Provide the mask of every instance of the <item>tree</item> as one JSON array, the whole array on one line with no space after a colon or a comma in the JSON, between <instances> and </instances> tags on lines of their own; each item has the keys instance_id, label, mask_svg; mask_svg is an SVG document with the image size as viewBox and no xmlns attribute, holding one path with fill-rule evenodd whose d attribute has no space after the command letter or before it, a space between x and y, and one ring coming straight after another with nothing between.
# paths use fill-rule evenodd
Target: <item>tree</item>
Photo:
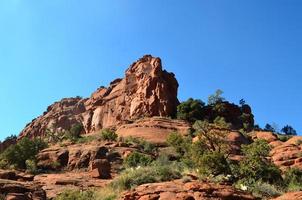
<instances>
[{"instance_id":1,"label":"tree","mask_svg":"<svg viewBox=\"0 0 302 200\"><path fill-rule=\"evenodd\" d=\"M204 107L205 103L198 99L189 98L187 101L183 102L179 105L177 107L177 118L179 119L186 120L192 123L197 120L202 118L202 108Z\"/></svg>"},{"instance_id":2,"label":"tree","mask_svg":"<svg viewBox=\"0 0 302 200\"><path fill-rule=\"evenodd\" d=\"M291 126L289 125L284 126L281 130L281 132L282 132L287 135L297 135L297 133L295 129Z\"/></svg>"},{"instance_id":3,"label":"tree","mask_svg":"<svg viewBox=\"0 0 302 200\"><path fill-rule=\"evenodd\" d=\"M39 151L47 147L47 144L40 139L36 139L30 140L29 138L25 137L16 144L12 145L8 148L1 154L1 158L7 161L10 165L14 165L18 168L24 169L26 166L26 160L36 160L35 156L37 155Z\"/></svg>"},{"instance_id":4,"label":"tree","mask_svg":"<svg viewBox=\"0 0 302 200\"><path fill-rule=\"evenodd\" d=\"M240 99L239 103L241 106L246 105L246 101L244 99Z\"/></svg>"},{"instance_id":5,"label":"tree","mask_svg":"<svg viewBox=\"0 0 302 200\"><path fill-rule=\"evenodd\" d=\"M242 150L244 157L239 163L239 179L244 183L249 185L254 183L260 180L265 182L272 183L276 183L280 184L282 182L281 171L270 161L267 158L271 149L268 144L265 140L258 140L248 145L242 145Z\"/></svg>"},{"instance_id":6,"label":"tree","mask_svg":"<svg viewBox=\"0 0 302 200\"><path fill-rule=\"evenodd\" d=\"M211 124L206 121L201 121L199 120L194 123L193 127L196 131L200 142L201 141L206 146L208 151L216 151L222 153L228 154L228 153L230 149L230 145L226 140L229 130L225 127L218 126L214 124Z\"/></svg>"},{"instance_id":7,"label":"tree","mask_svg":"<svg viewBox=\"0 0 302 200\"><path fill-rule=\"evenodd\" d=\"M277 130L274 129L272 125L268 124L266 124L264 130L265 131L275 132Z\"/></svg>"},{"instance_id":8,"label":"tree","mask_svg":"<svg viewBox=\"0 0 302 200\"><path fill-rule=\"evenodd\" d=\"M208 104L211 105L215 105L215 104L223 102L225 99L225 98L221 96L223 93L223 91L219 89L217 90L216 90L215 94L209 96L208 99Z\"/></svg>"}]
</instances>

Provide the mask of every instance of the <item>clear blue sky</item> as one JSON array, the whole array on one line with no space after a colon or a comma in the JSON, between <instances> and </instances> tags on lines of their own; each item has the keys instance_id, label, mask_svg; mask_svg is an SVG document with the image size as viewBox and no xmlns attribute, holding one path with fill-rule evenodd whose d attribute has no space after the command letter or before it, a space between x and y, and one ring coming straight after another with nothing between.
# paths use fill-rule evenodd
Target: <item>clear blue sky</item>
<instances>
[{"instance_id":1,"label":"clear blue sky","mask_svg":"<svg viewBox=\"0 0 302 200\"><path fill-rule=\"evenodd\" d=\"M47 106L61 98L79 95L86 97L101 85L107 85L112 79L123 76L125 69L135 60L145 54L150 54L161 57L165 68L175 73L180 84L179 99L184 100L190 97L199 98L206 101L207 97L218 88L224 90L226 99L237 103L242 97L252 106L256 120L262 127L266 122L279 124L280 128L288 123L302 133L302 0L190 0L186 1L166 0L145 1L141 0L87 0L83 1L67 0L0 0L0 114L0 139L12 134L18 134L26 124L46 110Z\"/></svg>"}]
</instances>

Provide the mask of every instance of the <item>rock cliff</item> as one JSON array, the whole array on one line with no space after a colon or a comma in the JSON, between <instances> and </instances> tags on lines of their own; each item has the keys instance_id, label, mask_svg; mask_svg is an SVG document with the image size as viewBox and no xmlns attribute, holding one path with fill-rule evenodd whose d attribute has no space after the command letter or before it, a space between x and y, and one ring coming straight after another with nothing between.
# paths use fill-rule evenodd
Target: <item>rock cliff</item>
<instances>
[{"instance_id":1,"label":"rock cliff","mask_svg":"<svg viewBox=\"0 0 302 200\"><path fill-rule=\"evenodd\" d=\"M66 98L49 106L42 116L35 119L24 128L20 135L21 138L25 136L34 137L45 135L46 129L51 129L54 131L62 131L69 130L74 124L81 123L84 127L86 133L94 132L101 129L123 124L143 117L162 116L173 116L176 112L176 108L179 103L177 97L178 83L173 73L169 73L162 69L161 59L150 55L146 55L131 65L126 71L124 79L117 79L112 82L108 88L101 87L88 98L84 99L80 98Z\"/></svg>"}]
</instances>

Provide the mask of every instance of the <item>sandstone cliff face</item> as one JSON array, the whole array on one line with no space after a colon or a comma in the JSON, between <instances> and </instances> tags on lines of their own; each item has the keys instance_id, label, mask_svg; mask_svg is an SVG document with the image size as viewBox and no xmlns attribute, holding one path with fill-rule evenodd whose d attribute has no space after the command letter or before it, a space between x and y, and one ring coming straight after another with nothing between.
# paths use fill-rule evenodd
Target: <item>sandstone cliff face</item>
<instances>
[{"instance_id":1,"label":"sandstone cliff face","mask_svg":"<svg viewBox=\"0 0 302 200\"><path fill-rule=\"evenodd\" d=\"M55 103L48 107L47 111L41 116L29 123L21 133L20 137L28 136L33 137L41 136L45 135L46 129L52 129L55 131L62 131L70 129L74 124L79 123L83 124L86 133L93 132L105 128L127 123L129 121L138 119L143 117L162 116L173 116L176 112L176 108L179 103L177 97L178 83L173 73L169 73L162 69L161 58L157 58L147 55L132 64L126 71L124 79L117 79L112 82L108 88L102 87L92 94L90 98L85 99L77 98L67 98Z\"/></svg>"}]
</instances>

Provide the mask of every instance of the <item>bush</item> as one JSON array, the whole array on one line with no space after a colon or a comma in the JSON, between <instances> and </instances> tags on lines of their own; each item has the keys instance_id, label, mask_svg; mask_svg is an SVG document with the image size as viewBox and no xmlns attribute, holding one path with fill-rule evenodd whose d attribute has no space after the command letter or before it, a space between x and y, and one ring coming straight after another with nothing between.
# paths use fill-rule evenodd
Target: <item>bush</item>
<instances>
[{"instance_id":1,"label":"bush","mask_svg":"<svg viewBox=\"0 0 302 200\"><path fill-rule=\"evenodd\" d=\"M35 139L31 140L28 138L23 138L23 139L19 141L16 145L13 145L8 148L1 154L1 158L5 160L6 160L9 165L13 165L18 168L23 169L27 168L26 167L26 160L35 160L35 156L37 155L39 151L47 147L47 144L40 139Z\"/></svg>"},{"instance_id":2,"label":"bush","mask_svg":"<svg viewBox=\"0 0 302 200\"><path fill-rule=\"evenodd\" d=\"M144 167L138 168L134 170L135 169L129 169L125 170L122 174L111 182L111 187L119 191L129 189L147 183L153 183L157 182L170 181L172 180L181 178L181 174L179 170L175 167L172 166L174 165L168 166L161 166L153 165L155 166Z\"/></svg>"},{"instance_id":3,"label":"bush","mask_svg":"<svg viewBox=\"0 0 302 200\"><path fill-rule=\"evenodd\" d=\"M74 190L67 190L63 192L56 197L55 200L96 200L96 193L94 191L90 190L86 191Z\"/></svg>"},{"instance_id":4,"label":"bush","mask_svg":"<svg viewBox=\"0 0 302 200\"><path fill-rule=\"evenodd\" d=\"M251 193L252 191L253 196L263 199L268 199L279 196L282 194L282 190L281 192L280 189L274 185L273 185L266 183L260 182L256 182L250 189Z\"/></svg>"},{"instance_id":5,"label":"bush","mask_svg":"<svg viewBox=\"0 0 302 200\"><path fill-rule=\"evenodd\" d=\"M151 156L136 152L134 152L129 155L129 156L124 159L124 164L126 167L130 167L145 166L149 165L152 161L152 157Z\"/></svg>"},{"instance_id":6,"label":"bush","mask_svg":"<svg viewBox=\"0 0 302 200\"><path fill-rule=\"evenodd\" d=\"M183 136L180 134L176 132L170 133L167 139L167 143L168 145L173 147L177 153L181 156L188 155L192 144L192 139L191 137L187 137Z\"/></svg>"},{"instance_id":7,"label":"bush","mask_svg":"<svg viewBox=\"0 0 302 200\"><path fill-rule=\"evenodd\" d=\"M81 137L80 136L84 129L83 125L80 123L76 123L78 124L74 124L71 128L70 131L70 135L73 139L77 139Z\"/></svg>"},{"instance_id":8,"label":"bush","mask_svg":"<svg viewBox=\"0 0 302 200\"><path fill-rule=\"evenodd\" d=\"M205 152L199 156L196 161L197 165L198 171L200 174L209 176L210 175L216 176L222 174L226 174L224 175L230 174L230 168L228 164L227 160L224 155L225 154L216 151L212 152L210 151L206 151L208 152Z\"/></svg>"},{"instance_id":9,"label":"bush","mask_svg":"<svg viewBox=\"0 0 302 200\"><path fill-rule=\"evenodd\" d=\"M190 97L187 101L183 102L179 105L177 107L177 118L179 119L186 120L190 122L193 122L197 120L202 118L202 108L204 107L205 103L200 100L195 100L191 98Z\"/></svg>"},{"instance_id":10,"label":"bush","mask_svg":"<svg viewBox=\"0 0 302 200\"><path fill-rule=\"evenodd\" d=\"M284 175L284 183L286 184L289 191L294 191L301 190L302 188L302 171L300 169L296 168L292 168L288 170L287 170Z\"/></svg>"},{"instance_id":11,"label":"bush","mask_svg":"<svg viewBox=\"0 0 302 200\"><path fill-rule=\"evenodd\" d=\"M259 181L265 182L273 184L281 185L282 181L281 171L272 163L265 158L269 155L270 148L265 140L257 140L249 145L242 145L242 150L244 155L244 159L240 161L239 166L239 175L241 182L247 185L252 185Z\"/></svg>"},{"instance_id":12,"label":"bush","mask_svg":"<svg viewBox=\"0 0 302 200\"><path fill-rule=\"evenodd\" d=\"M106 130L102 130L101 134L101 138L104 140L112 141L116 141L118 137L118 135L114 132L108 129L104 129Z\"/></svg>"},{"instance_id":13,"label":"bush","mask_svg":"<svg viewBox=\"0 0 302 200\"><path fill-rule=\"evenodd\" d=\"M131 137L132 136L128 137L124 139L123 139L125 143L134 145L138 145L138 149L143 152L151 154L151 153L155 153L157 149L155 145L143 139L139 138Z\"/></svg>"},{"instance_id":14,"label":"bush","mask_svg":"<svg viewBox=\"0 0 302 200\"><path fill-rule=\"evenodd\" d=\"M25 161L26 165L26 168L29 173L33 174L37 174L38 170L37 172L37 164L35 160L27 160Z\"/></svg>"}]
</instances>

